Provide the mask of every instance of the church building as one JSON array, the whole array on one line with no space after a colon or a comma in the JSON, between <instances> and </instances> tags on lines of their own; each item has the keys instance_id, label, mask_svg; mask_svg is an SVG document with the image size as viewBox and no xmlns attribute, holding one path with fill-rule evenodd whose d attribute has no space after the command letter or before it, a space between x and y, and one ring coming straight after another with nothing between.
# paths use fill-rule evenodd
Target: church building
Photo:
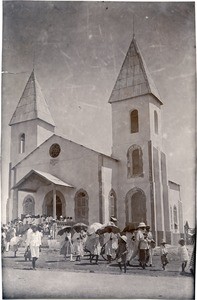
<instances>
[{"instance_id":1,"label":"church building","mask_svg":"<svg viewBox=\"0 0 197 300\"><path fill-rule=\"evenodd\" d=\"M9 186L9 198L7 204L7 217L8 221L27 214L52 216L58 218L62 215L72 217L74 221L89 224L96 222L106 223L111 215L118 218L118 225L122 230L129 222L144 222L150 226L157 243L164 237L168 243L174 244L183 233L182 204L180 194L180 186L168 179L166 156L162 149L162 122L161 111L163 103L146 65L134 36L109 99L112 113L112 152L111 156L92 150L56 134L56 130L52 115L36 78L35 71L33 70L9 124L11 128L11 140Z\"/></svg>"}]
</instances>

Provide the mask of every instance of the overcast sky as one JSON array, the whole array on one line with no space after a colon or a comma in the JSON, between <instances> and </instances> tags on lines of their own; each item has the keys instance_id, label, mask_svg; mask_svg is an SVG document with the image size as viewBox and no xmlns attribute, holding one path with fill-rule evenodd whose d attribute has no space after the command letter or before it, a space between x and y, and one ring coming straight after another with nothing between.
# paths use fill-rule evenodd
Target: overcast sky
<instances>
[{"instance_id":1,"label":"overcast sky","mask_svg":"<svg viewBox=\"0 0 197 300\"><path fill-rule=\"evenodd\" d=\"M5 203L8 195L7 191L10 138L10 128L8 124L16 107L34 65L36 75L51 111L52 116L56 125L56 133L61 134L70 139L91 148L111 155L111 107L108 101L133 35L133 14L135 18L135 35L143 56L164 104L162 108L163 124L163 150L167 154L169 179L181 184L181 194L184 210L184 221L188 220L194 227L195 179L195 145L194 140L195 110L195 36L194 3L185 2L157 2L151 3L135 2L60 2L13 1L4 3L3 20L3 48L2 125L2 148L3 180L2 184L3 216L5 212Z\"/></svg>"}]
</instances>

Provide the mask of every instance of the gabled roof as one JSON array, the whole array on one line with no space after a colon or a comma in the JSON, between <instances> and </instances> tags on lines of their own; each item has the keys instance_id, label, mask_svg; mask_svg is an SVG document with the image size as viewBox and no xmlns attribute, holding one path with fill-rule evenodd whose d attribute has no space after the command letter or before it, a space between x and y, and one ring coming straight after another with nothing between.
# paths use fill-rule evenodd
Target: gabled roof
<instances>
[{"instance_id":1,"label":"gabled roof","mask_svg":"<svg viewBox=\"0 0 197 300\"><path fill-rule=\"evenodd\" d=\"M36 170L32 169L29 173L24 176L13 188L14 189L18 189L21 191L32 192L36 192L37 190L40 186L40 182L42 182L42 185L48 185L53 184L66 187L72 188L74 187L69 184L64 182L58 178L53 175L49 173Z\"/></svg>"},{"instance_id":2,"label":"gabled roof","mask_svg":"<svg viewBox=\"0 0 197 300\"><path fill-rule=\"evenodd\" d=\"M54 137L57 137L70 142L75 144L76 145L77 145L86 149L93 152L113 160L116 161L120 161L116 158L97 151L82 145L75 142L71 140L68 140L67 138L60 136L56 134L54 134L51 136L36 148L20 161L15 165L12 168L12 170L20 164L30 156L41 147L51 139Z\"/></svg>"},{"instance_id":3,"label":"gabled roof","mask_svg":"<svg viewBox=\"0 0 197 300\"><path fill-rule=\"evenodd\" d=\"M55 126L54 122L50 113L49 108L43 95L39 84L36 78L34 70L33 70L29 78L18 104L9 124L10 125L11 125L22 122L31 120L38 119L42 120L54 126Z\"/></svg>"},{"instance_id":4,"label":"gabled roof","mask_svg":"<svg viewBox=\"0 0 197 300\"><path fill-rule=\"evenodd\" d=\"M147 94L151 94L155 96L158 101L163 104L160 98L159 94L151 76L135 39L134 36L122 66L116 82L111 94L109 101L109 103L120 101L140 96Z\"/></svg>"}]
</instances>

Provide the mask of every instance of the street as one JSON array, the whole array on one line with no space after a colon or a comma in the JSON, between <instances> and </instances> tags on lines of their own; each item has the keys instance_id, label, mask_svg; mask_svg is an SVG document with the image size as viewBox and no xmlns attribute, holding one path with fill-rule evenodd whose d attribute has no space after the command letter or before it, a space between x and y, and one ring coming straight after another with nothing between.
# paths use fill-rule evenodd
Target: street
<instances>
[{"instance_id":1,"label":"street","mask_svg":"<svg viewBox=\"0 0 197 300\"><path fill-rule=\"evenodd\" d=\"M154 267L143 270L136 264L132 267L128 267L127 274L120 273L115 260L111 265L107 265L105 261L101 258L98 265L90 264L87 256L80 262L74 262L64 261L64 258L57 252L46 249L42 250L40 257L37 264L37 271L32 271L30 261L25 262L23 257L24 249L21 248L16 259L12 257L12 252L5 253L3 261L3 299L23 299L42 298L49 299L82 298L116 298L145 299L194 299L194 281L192 276L188 273L183 276L177 268L180 264L178 260L171 261L166 271L162 271L159 265L159 256L154 256Z\"/></svg>"}]
</instances>

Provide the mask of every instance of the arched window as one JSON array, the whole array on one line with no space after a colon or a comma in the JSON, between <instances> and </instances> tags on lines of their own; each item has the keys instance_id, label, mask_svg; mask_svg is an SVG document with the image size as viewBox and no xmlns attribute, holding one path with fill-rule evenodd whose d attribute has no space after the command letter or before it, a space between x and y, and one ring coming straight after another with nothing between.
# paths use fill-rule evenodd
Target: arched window
<instances>
[{"instance_id":1,"label":"arched window","mask_svg":"<svg viewBox=\"0 0 197 300\"><path fill-rule=\"evenodd\" d=\"M177 208L174 204L173 212L174 218L174 228L175 230L178 229L178 217L177 212Z\"/></svg>"},{"instance_id":2,"label":"arched window","mask_svg":"<svg viewBox=\"0 0 197 300\"><path fill-rule=\"evenodd\" d=\"M20 136L19 141L19 153L24 153L25 151L25 135L23 132Z\"/></svg>"},{"instance_id":3,"label":"arched window","mask_svg":"<svg viewBox=\"0 0 197 300\"><path fill-rule=\"evenodd\" d=\"M128 149L127 156L127 177L129 178L134 177L143 176L143 169L142 150L140 146L134 145Z\"/></svg>"},{"instance_id":4,"label":"arched window","mask_svg":"<svg viewBox=\"0 0 197 300\"><path fill-rule=\"evenodd\" d=\"M154 129L156 134L158 134L158 115L156 111L154 111Z\"/></svg>"},{"instance_id":5,"label":"arched window","mask_svg":"<svg viewBox=\"0 0 197 300\"><path fill-rule=\"evenodd\" d=\"M75 198L75 221L78 222L82 222L86 224L88 224L89 223L88 218L89 209L88 204L88 195L86 191L84 190L80 190L76 193Z\"/></svg>"},{"instance_id":6,"label":"arched window","mask_svg":"<svg viewBox=\"0 0 197 300\"><path fill-rule=\"evenodd\" d=\"M109 219L112 216L117 217L117 201L115 191L112 189L109 194Z\"/></svg>"},{"instance_id":7,"label":"arched window","mask_svg":"<svg viewBox=\"0 0 197 300\"><path fill-rule=\"evenodd\" d=\"M23 214L25 215L29 214L30 215L34 215L35 213L35 202L33 197L29 195L27 196L26 196L23 202Z\"/></svg>"},{"instance_id":8,"label":"arched window","mask_svg":"<svg viewBox=\"0 0 197 300\"><path fill-rule=\"evenodd\" d=\"M135 133L139 131L138 116L138 112L137 110L133 110L130 114L130 119L131 129L131 133Z\"/></svg>"}]
</instances>

